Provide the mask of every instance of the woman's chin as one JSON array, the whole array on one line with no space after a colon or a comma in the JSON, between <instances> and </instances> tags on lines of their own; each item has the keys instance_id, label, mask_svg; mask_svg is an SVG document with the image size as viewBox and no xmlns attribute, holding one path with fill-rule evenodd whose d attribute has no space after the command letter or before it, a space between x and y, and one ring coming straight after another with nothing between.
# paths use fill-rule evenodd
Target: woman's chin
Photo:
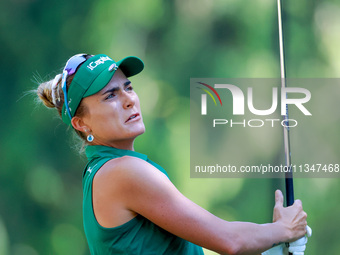
<instances>
[{"instance_id":1,"label":"woman's chin","mask_svg":"<svg viewBox=\"0 0 340 255\"><path fill-rule=\"evenodd\" d=\"M145 133L145 128L143 124L143 128L142 128L136 133L136 137Z\"/></svg>"},{"instance_id":2,"label":"woman's chin","mask_svg":"<svg viewBox=\"0 0 340 255\"><path fill-rule=\"evenodd\" d=\"M135 128L132 130L131 131L129 135L131 138L135 138L139 136L140 135L144 134L145 130L145 126L143 125L139 126L141 127Z\"/></svg>"}]
</instances>

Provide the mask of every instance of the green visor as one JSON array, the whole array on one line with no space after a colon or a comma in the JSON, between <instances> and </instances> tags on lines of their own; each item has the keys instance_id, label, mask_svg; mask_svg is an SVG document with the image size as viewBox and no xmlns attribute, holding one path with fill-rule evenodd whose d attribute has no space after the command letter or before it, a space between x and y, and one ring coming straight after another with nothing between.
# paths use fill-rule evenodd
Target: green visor
<instances>
[{"instance_id":1,"label":"green visor","mask_svg":"<svg viewBox=\"0 0 340 255\"><path fill-rule=\"evenodd\" d=\"M76 111L82 99L97 93L105 87L109 82L117 69L120 68L127 78L137 74L143 70L144 64L141 59L133 56L127 57L117 62L116 62L109 57L103 54L99 54L92 57L85 61L78 69L71 83L67 92L67 99L71 117L74 117ZM66 107L64 103L62 111L62 121L71 126L71 120L66 110Z\"/></svg>"}]
</instances>

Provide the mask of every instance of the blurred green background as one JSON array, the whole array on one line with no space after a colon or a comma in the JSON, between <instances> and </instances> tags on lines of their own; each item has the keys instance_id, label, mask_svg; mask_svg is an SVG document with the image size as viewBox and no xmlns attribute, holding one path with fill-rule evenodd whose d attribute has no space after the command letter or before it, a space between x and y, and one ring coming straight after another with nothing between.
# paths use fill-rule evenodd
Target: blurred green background
<instances>
[{"instance_id":1,"label":"blurred green background","mask_svg":"<svg viewBox=\"0 0 340 255\"><path fill-rule=\"evenodd\" d=\"M82 199L81 174L86 161L79 153L72 134L59 119L55 110L49 110L37 103L34 96L28 92L37 87L36 81L51 79L61 71L67 59L72 55L83 52L93 54L104 53L117 60L128 55L136 55L144 60L146 67L142 73L132 79L135 89L139 95L147 132L136 140L135 149L145 154L165 168L180 191L195 202L218 216L228 220L248 221L263 223L271 221L275 189L284 187L283 180L261 179L190 179L189 164L190 147L189 134L189 86L191 77L252 78L279 78L279 57L276 0L149 0L139 1L77 0L73 1L57 0L2 0L0 4L0 42L1 62L0 111L2 118L0 126L1 141L0 198L0 255L43 255L47 254L66 255L89 255L82 225L81 205ZM291 0L283 2L285 35L287 76L292 78L336 78L340 76L340 4L338 0ZM301 199L308 214L308 221L314 232L308 243L306 254L339 254L340 179L295 179L296 197ZM331 148L339 147L339 136L328 138ZM329 137L326 126L319 129ZM327 144L323 144L319 150L327 150Z\"/></svg>"}]
</instances>

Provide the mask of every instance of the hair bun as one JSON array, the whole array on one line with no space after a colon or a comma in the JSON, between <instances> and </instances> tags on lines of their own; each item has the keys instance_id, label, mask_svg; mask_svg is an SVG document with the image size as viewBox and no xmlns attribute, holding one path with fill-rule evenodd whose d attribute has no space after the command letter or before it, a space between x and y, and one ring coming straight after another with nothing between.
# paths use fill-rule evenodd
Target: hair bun
<instances>
[{"instance_id":1,"label":"hair bun","mask_svg":"<svg viewBox=\"0 0 340 255\"><path fill-rule=\"evenodd\" d=\"M57 90L57 86L56 86L60 79L60 75L58 80L57 81L58 74L55 79L45 82L40 84L37 90L37 94L41 100L44 104L46 106L50 108L52 108L57 107L57 103L55 99L55 91Z\"/></svg>"}]
</instances>

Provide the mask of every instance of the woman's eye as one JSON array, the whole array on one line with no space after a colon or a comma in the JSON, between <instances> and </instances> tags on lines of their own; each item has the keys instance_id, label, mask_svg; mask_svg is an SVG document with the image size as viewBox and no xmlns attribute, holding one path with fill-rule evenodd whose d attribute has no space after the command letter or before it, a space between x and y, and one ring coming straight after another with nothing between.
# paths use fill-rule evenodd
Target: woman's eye
<instances>
[{"instance_id":1,"label":"woman's eye","mask_svg":"<svg viewBox=\"0 0 340 255\"><path fill-rule=\"evenodd\" d=\"M110 93L106 98L106 99L110 99L114 97L115 95L112 93Z\"/></svg>"},{"instance_id":2,"label":"woman's eye","mask_svg":"<svg viewBox=\"0 0 340 255\"><path fill-rule=\"evenodd\" d=\"M133 87L131 86L129 86L125 89L128 91L132 91L133 89Z\"/></svg>"}]
</instances>

